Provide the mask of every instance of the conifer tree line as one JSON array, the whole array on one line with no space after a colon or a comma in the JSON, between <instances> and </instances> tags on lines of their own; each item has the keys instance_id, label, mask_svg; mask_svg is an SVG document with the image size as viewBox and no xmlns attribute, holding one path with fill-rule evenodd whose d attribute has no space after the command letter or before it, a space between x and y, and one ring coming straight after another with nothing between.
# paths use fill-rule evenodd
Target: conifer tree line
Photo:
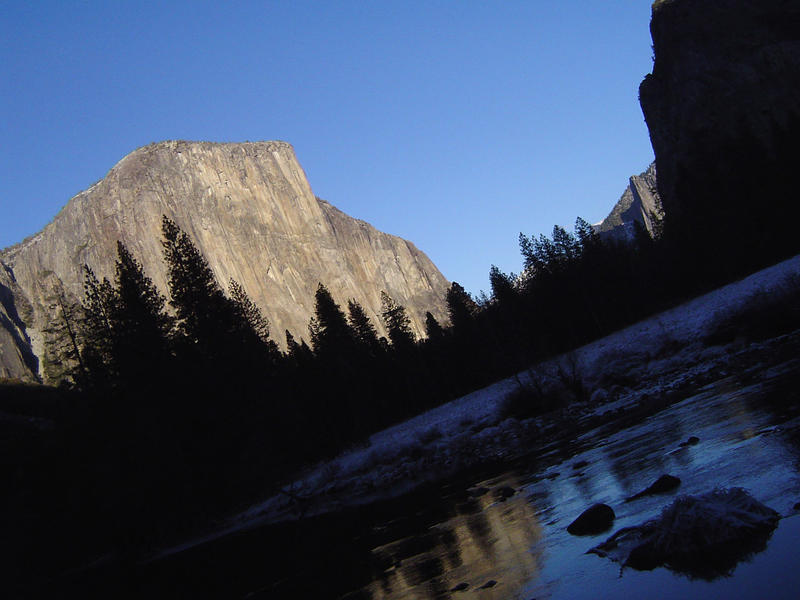
<instances>
[{"instance_id":1,"label":"conifer tree line","mask_svg":"<svg viewBox=\"0 0 800 600\"><path fill-rule=\"evenodd\" d=\"M736 270L710 251L698 258L699 243L687 244L684 229L652 216L656 225L654 237L638 224L632 241L601 238L585 220L577 218L573 232L555 225L551 236L518 236L524 266L518 276L490 267L490 293L474 297L455 281L446 294L449 322L441 323L429 312L425 314L426 337L416 339L406 309L383 291L381 316L387 336L382 338L363 307L354 298L339 306L323 283L319 283L307 336L274 331L240 284L231 279L223 290L190 237L165 216L161 225L168 283L167 296L159 291L127 248L119 242L114 278L100 281L88 265L84 267L85 285L82 311L69 306L63 291L53 293L63 321L53 326L66 339L63 362L72 364L70 381L88 400L85 421L76 429L88 468L76 478L97 477L114 496L84 506L112 506L142 516L108 532L121 547L135 547L168 531L186 530L269 492L303 466L365 441L372 432L514 373L550 356L577 347L729 279L782 256L766 252ZM279 350L274 336L285 336L286 352ZM781 252L798 248L784 239Z\"/></svg>"},{"instance_id":2,"label":"conifer tree line","mask_svg":"<svg viewBox=\"0 0 800 600\"><path fill-rule=\"evenodd\" d=\"M64 361L71 361L70 384L90 399L86 425L78 428L79 445L94 457L85 461L116 497L95 503L149 515L141 521L133 518L120 534L122 547L138 546L137 538L165 526L158 518L170 519L167 531L176 528L173 508L189 505L186 527L191 528L192 515L221 514L247 499L262 497L303 465L334 454L365 439L371 433L450 397L424 355L423 344L415 338L406 309L383 291L381 316L388 337L381 337L362 305L352 298L343 310L321 282L315 293L315 312L308 325L308 341L285 330L286 351L281 353L264 316L240 284L232 279L224 290L190 237L166 216L162 219L163 255L167 269L168 295L162 295L124 244L118 243L113 279L99 279L88 264L84 266L84 296L80 310L62 311L70 342ZM443 329L429 313L429 328Z\"/></svg>"}]
</instances>

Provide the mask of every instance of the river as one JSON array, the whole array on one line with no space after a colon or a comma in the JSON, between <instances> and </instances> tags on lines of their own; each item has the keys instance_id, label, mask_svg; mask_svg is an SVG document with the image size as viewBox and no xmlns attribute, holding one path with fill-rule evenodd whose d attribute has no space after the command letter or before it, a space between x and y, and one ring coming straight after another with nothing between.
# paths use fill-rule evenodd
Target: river
<instances>
[{"instance_id":1,"label":"river","mask_svg":"<svg viewBox=\"0 0 800 600\"><path fill-rule=\"evenodd\" d=\"M62 591L80 591L84 596L113 594L117 597L213 597L236 598L458 599L689 598L796 598L800 584L800 517L794 507L800 500L800 367L794 359L756 373L725 375L665 409L624 428L610 423L502 466L468 473L447 481L425 485L404 496L235 533L127 571L105 570L58 584ZM617 530L655 517L679 494L702 494L717 487L743 487L761 502L784 515L764 550L738 564L731 574L711 580L693 578L662 568L639 572L585 552ZM607 503L617 512L613 528L598 536L574 537L565 528L587 507L598 502ZM667 472L683 481L677 490L627 503L623 500L641 490ZM695 445L685 443L693 436L699 439Z\"/></svg>"}]
</instances>

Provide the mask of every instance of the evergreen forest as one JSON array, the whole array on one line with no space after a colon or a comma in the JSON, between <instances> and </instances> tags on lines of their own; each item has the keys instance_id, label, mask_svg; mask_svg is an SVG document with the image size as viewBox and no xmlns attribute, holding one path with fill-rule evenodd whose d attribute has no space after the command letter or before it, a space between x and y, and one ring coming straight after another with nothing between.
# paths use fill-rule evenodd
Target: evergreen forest
<instances>
[{"instance_id":1,"label":"evergreen forest","mask_svg":"<svg viewBox=\"0 0 800 600\"><path fill-rule=\"evenodd\" d=\"M731 236L722 227L705 237L695 221L671 219L668 213L651 234L640 226L630 241L600 236L580 217L571 232L555 225L550 236L520 234L521 272L514 275L490 268L490 291L475 298L454 281L447 294L448 322L441 323L427 312L425 338L414 336L406 309L384 292L382 298L383 337L356 299L334 299L323 281L317 283L315 311L306 332L275 332L238 282L219 283L189 236L165 216L162 223L163 258L168 270L168 290L157 289L135 256L119 242L114 277L100 280L86 264L84 298L77 304L55 289L61 320L53 324L66 374L61 389L26 390L9 387L5 407L24 402L28 412L55 417L56 430L30 438L3 437L3 472L11 493L3 497L9 535L22 541L12 556L3 557L24 577L31 567L25 556L56 570L70 569L110 550L117 558L134 559L208 529L216 521L282 488L300 469L367 441L369 434L526 368L540 360L570 350L698 294L797 252L800 244L785 221L757 233L758 244L744 249L742 219L730 220ZM533 403L526 409L530 415L553 407ZM274 340L285 338L285 352Z\"/></svg>"}]
</instances>

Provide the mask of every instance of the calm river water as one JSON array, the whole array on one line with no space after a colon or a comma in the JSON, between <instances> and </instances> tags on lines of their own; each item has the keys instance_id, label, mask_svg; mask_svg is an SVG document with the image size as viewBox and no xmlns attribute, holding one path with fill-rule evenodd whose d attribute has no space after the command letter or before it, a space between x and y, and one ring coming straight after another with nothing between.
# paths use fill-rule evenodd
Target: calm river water
<instances>
[{"instance_id":1,"label":"calm river water","mask_svg":"<svg viewBox=\"0 0 800 600\"><path fill-rule=\"evenodd\" d=\"M167 597L409 599L679 598L797 598L800 591L800 518L793 506L800 501L800 368L794 360L747 379L728 376L665 410L625 429L598 428L571 442L496 470L424 487L404 497L232 535L129 572L111 573L74 583L86 594L106 595L111 587L116 597ZM702 494L716 487L744 487L757 499L785 516L762 552L739 564L731 575L710 581L691 579L662 568L641 573L585 552L620 528L652 519L679 494ZM565 527L587 507L598 502L610 504L618 515L612 530L596 537L573 537ZM624 503L625 498L643 489L665 472L682 478L677 491ZM700 439L696 445L680 445L692 435Z\"/></svg>"}]
</instances>

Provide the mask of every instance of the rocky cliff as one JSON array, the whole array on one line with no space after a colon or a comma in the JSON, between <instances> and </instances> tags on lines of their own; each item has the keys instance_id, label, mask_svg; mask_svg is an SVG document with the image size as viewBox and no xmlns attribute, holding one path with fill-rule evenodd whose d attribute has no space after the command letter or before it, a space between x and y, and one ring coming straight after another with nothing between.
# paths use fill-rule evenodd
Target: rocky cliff
<instances>
[{"instance_id":1,"label":"rocky cliff","mask_svg":"<svg viewBox=\"0 0 800 600\"><path fill-rule=\"evenodd\" d=\"M25 319L31 319L30 308L16 284L9 268L0 260L0 379L20 379L26 381L37 381L38 361L31 348L31 341L26 334Z\"/></svg>"},{"instance_id":2,"label":"rocky cliff","mask_svg":"<svg viewBox=\"0 0 800 600\"><path fill-rule=\"evenodd\" d=\"M764 231L763 239L779 239L773 229L777 221L796 214L794 184L798 156L797 139L800 134L800 4L795 0L660 0L653 4L651 26L654 55L653 70L640 85L640 101L650 133L658 171L658 187L668 219L697 234L707 228L730 229L734 235Z\"/></svg>"},{"instance_id":3,"label":"rocky cliff","mask_svg":"<svg viewBox=\"0 0 800 600\"><path fill-rule=\"evenodd\" d=\"M631 240L635 234L634 223L639 223L653 236L657 225L656 220L663 218L661 203L657 188L657 184L655 163L651 163L647 170L638 175L630 177L628 186L608 216L600 223L594 227L598 233L614 237L618 239Z\"/></svg>"},{"instance_id":4,"label":"rocky cliff","mask_svg":"<svg viewBox=\"0 0 800 600\"><path fill-rule=\"evenodd\" d=\"M425 310L443 320L446 315L444 300L448 283L431 261L409 241L380 232L367 223L351 218L326 202L315 197L290 144L275 142L221 144L171 141L140 148L121 160L102 180L72 198L44 230L0 254L15 282L13 302L30 307L24 321L34 354L46 362L45 330L54 313L53 290L61 287L72 300L82 298L82 264L87 263L100 276L113 277L116 241L121 240L141 262L159 289L167 293L166 274L161 245L161 215L168 216L187 232L207 259L219 282L226 288L231 277L240 283L269 320L274 340L283 345L285 328L298 337L307 337L307 323L313 311L316 286L322 281L341 304L352 298L361 302L380 330L380 292L384 291L407 308L415 332L423 334ZM10 344L0 341L3 357L9 354Z\"/></svg>"}]
</instances>

